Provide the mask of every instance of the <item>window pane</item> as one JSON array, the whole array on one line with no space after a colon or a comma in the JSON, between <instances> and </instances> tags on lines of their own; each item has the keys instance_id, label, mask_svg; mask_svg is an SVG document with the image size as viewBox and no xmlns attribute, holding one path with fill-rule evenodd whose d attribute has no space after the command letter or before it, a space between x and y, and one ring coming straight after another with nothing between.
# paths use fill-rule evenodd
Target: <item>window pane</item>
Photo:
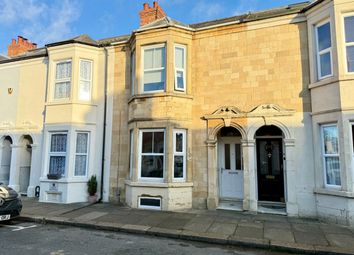
<instances>
[{"instance_id":1,"label":"window pane","mask_svg":"<svg viewBox=\"0 0 354 255\"><path fill-rule=\"evenodd\" d=\"M134 134L134 130L130 130L130 148L129 163L129 168L130 178L132 177L133 159L133 152Z\"/></svg>"},{"instance_id":2,"label":"window pane","mask_svg":"<svg viewBox=\"0 0 354 255\"><path fill-rule=\"evenodd\" d=\"M50 174L59 174L64 175L65 171L65 156L50 156L49 173Z\"/></svg>"},{"instance_id":3,"label":"window pane","mask_svg":"<svg viewBox=\"0 0 354 255\"><path fill-rule=\"evenodd\" d=\"M154 147L153 152L156 153L164 153L164 132L154 132Z\"/></svg>"},{"instance_id":4,"label":"window pane","mask_svg":"<svg viewBox=\"0 0 354 255\"><path fill-rule=\"evenodd\" d=\"M338 142L337 127L335 126L326 126L328 127L323 127L323 130L325 154L338 154Z\"/></svg>"},{"instance_id":5,"label":"window pane","mask_svg":"<svg viewBox=\"0 0 354 255\"><path fill-rule=\"evenodd\" d=\"M79 88L79 100L86 100L84 101L90 100L90 96L91 82L89 81L80 81Z\"/></svg>"},{"instance_id":6,"label":"window pane","mask_svg":"<svg viewBox=\"0 0 354 255\"><path fill-rule=\"evenodd\" d=\"M50 151L53 152L66 152L67 140L67 134L53 134L51 137L51 146Z\"/></svg>"},{"instance_id":7,"label":"window pane","mask_svg":"<svg viewBox=\"0 0 354 255\"><path fill-rule=\"evenodd\" d=\"M177 88L180 89L184 89L185 85L184 87L184 72L182 71L178 71L176 72L177 78Z\"/></svg>"},{"instance_id":8,"label":"window pane","mask_svg":"<svg viewBox=\"0 0 354 255\"><path fill-rule=\"evenodd\" d=\"M175 136L176 134L175 140L176 138L175 143L177 144L175 144L176 146L175 151L178 152L183 152L183 133L176 133Z\"/></svg>"},{"instance_id":9,"label":"window pane","mask_svg":"<svg viewBox=\"0 0 354 255\"><path fill-rule=\"evenodd\" d=\"M163 176L164 157L162 156L142 156L141 169L141 177L160 178L164 177Z\"/></svg>"},{"instance_id":10,"label":"window pane","mask_svg":"<svg viewBox=\"0 0 354 255\"><path fill-rule=\"evenodd\" d=\"M346 46L347 52L347 58L348 68L348 72L354 72L354 46L348 46L347 48Z\"/></svg>"},{"instance_id":11,"label":"window pane","mask_svg":"<svg viewBox=\"0 0 354 255\"><path fill-rule=\"evenodd\" d=\"M70 96L70 82L60 82L55 84L55 89L54 98L56 99L65 98L69 98Z\"/></svg>"},{"instance_id":12,"label":"window pane","mask_svg":"<svg viewBox=\"0 0 354 255\"><path fill-rule=\"evenodd\" d=\"M90 61L81 60L80 63L80 78L86 80L91 80L91 72L92 66Z\"/></svg>"},{"instance_id":13,"label":"window pane","mask_svg":"<svg viewBox=\"0 0 354 255\"><path fill-rule=\"evenodd\" d=\"M142 153L151 153L152 151L153 132L143 132L142 135Z\"/></svg>"},{"instance_id":14,"label":"window pane","mask_svg":"<svg viewBox=\"0 0 354 255\"><path fill-rule=\"evenodd\" d=\"M85 176L86 174L86 168L87 156L85 155L76 155L75 162L75 176Z\"/></svg>"},{"instance_id":15,"label":"window pane","mask_svg":"<svg viewBox=\"0 0 354 255\"><path fill-rule=\"evenodd\" d=\"M330 24L329 22L321 26L317 27L318 41L318 50L321 51L330 47L331 47L331 35L330 28Z\"/></svg>"},{"instance_id":16,"label":"window pane","mask_svg":"<svg viewBox=\"0 0 354 255\"><path fill-rule=\"evenodd\" d=\"M242 170L241 159L241 145L239 144L235 144L235 152L236 168L238 170Z\"/></svg>"},{"instance_id":17,"label":"window pane","mask_svg":"<svg viewBox=\"0 0 354 255\"><path fill-rule=\"evenodd\" d=\"M175 50L175 67L179 68L184 69L184 50L185 49L176 47Z\"/></svg>"},{"instance_id":18,"label":"window pane","mask_svg":"<svg viewBox=\"0 0 354 255\"><path fill-rule=\"evenodd\" d=\"M345 30L346 42L354 42L354 16L350 16L352 17L345 17Z\"/></svg>"},{"instance_id":19,"label":"window pane","mask_svg":"<svg viewBox=\"0 0 354 255\"><path fill-rule=\"evenodd\" d=\"M320 59L321 77L323 77L331 74L332 73L331 68L331 56L329 51L328 53L327 53L320 55Z\"/></svg>"},{"instance_id":20,"label":"window pane","mask_svg":"<svg viewBox=\"0 0 354 255\"><path fill-rule=\"evenodd\" d=\"M153 67L153 61L154 49L148 49L144 51L144 69L152 69Z\"/></svg>"},{"instance_id":21,"label":"window pane","mask_svg":"<svg viewBox=\"0 0 354 255\"><path fill-rule=\"evenodd\" d=\"M174 178L181 178L185 177L183 175L183 169L184 157L182 156L174 156Z\"/></svg>"},{"instance_id":22,"label":"window pane","mask_svg":"<svg viewBox=\"0 0 354 255\"><path fill-rule=\"evenodd\" d=\"M160 68L165 66L165 48L158 48L154 49L154 68Z\"/></svg>"},{"instance_id":23,"label":"window pane","mask_svg":"<svg viewBox=\"0 0 354 255\"><path fill-rule=\"evenodd\" d=\"M71 76L71 62L61 62L63 63L58 63L56 66L56 79L61 79L70 78Z\"/></svg>"},{"instance_id":24,"label":"window pane","mask_svg":"<svg viewBox=\"0 0 354 255\"><path fill-rule=\"evenodd\" d=\"M230 162L230 144L225 144L225 169L231 169Z\"/></svg>"},{"instance_id":25,"label":"window pane","mask_svg":"<svg viewBox=\"0 0 354 255\"><path fill-rule=\"evenodd\" d=\"M352 125L352 139L353 153L354 151L354 125Z\"/></svg>"},{"instance_id":26,"label":"window pane","mask_svg":"<svg viewBox=\"0 0 354 255\"><path fill-rule=\"evenodd\" d=\"M163 70L158 70L154 71L146 71L144 74L144 91L145 91L164 90L165 86L165 71Z\"/></svg>"},{"instance_id":27,"label":"window pane","mask_svg":"<svg viewBox=\"0 0 354 255\"><path fill-rule=\"evenodd\" d=\"M327 184L332 185L336 185L340 186L341 185L340 174L340 168L339 157L327 157L325 158L326 172L326 176Z\"/></svg>"},{"instance_id":28,"label":"window pane","mask_svg":"<svg viewBox=\"0 0 354 255\"><path fill-rule=\"evenodd\" d=\"M76 153L87 153L88 141L88 134L86 133L77 133L77 138L76 149Z\"/></svg>"}]
</instances>

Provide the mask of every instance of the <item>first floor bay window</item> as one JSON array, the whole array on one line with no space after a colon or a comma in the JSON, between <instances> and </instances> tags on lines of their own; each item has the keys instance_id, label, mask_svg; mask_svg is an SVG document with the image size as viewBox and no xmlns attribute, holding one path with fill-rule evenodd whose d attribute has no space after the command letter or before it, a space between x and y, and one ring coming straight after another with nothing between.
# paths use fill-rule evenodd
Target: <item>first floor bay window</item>
<instances>
[{"instance_id":1,"label":"first floor bay window","mask_svg":"<svg viewBox=\"0 0 354 255\"><path fill-rule=\"evenodd\" d=\"M54 100L65 99L69 99L70 97L71 85L72 62L69 60L65 60L67 61L61 61L57 63L56 62L54 89L54 94L53 96Z\"/></svg>"},{"instance_id":2,"label":"first floor bay window","mask_svg":"<svg viewBox=\"0 0 354 255\"><path fill-rule=\"evenodd\" d=\"M182 45L175 45L174 49L175 53L175 90L180 91L186 91L186 47Z\"/></svg>"},{"instance_id":3,"label":"first floor bay window","mask_svg":"<svg viewBox=\"0 0 354 255\"><path fill-rule=\"evenodd\" d=\"M61 176L65 175L66 160L67 142L67 133L52 133L50 136L50 140L49 161L49 174L57 175L61 175Z\"/></svg>"},{"instance_id":4,"label":"first floor bay window","mask_svg":"<svg viewBox=\"0 0 354 255\"><path fill-rule=\"evenodd\" d=\"M338 134L337 125L333 124L329 125L325 125L321 126L322 140L323 161L325 180L325 186L341 187L340 164L339 157Z\"/></svg>"},{"instance_id":5,"label":"first floor bay window","mask_svg":"<svg viewBox=\"0 0 354 255\"><path fill-rule=\"evenodd\" d=\"M139 177L143 179L160 179L160 180L164 177L165 157L165 130L141 130L139 140L140 144L139 167Z\"/></svg>"},{"instance_id":6,"label":"first floor bay window","mask_svg":"<svg viewBox=\"0 0 354 255\"><path fill-rule=\"evenodd\" d=\"M87 171L88 151L89 137L89 133L87 132L78 132L76 135L76 144L75 165L75 170L74 175L77 176L86 176Z\"/></svg>"},{"instance_id":7,"label":"first floor bay window","mask_svg":"<svg viewBox=\"0 0 354 255\"><path fill-rule=\"evenodd\" d=\"M332 76L332 53L331 30L331 25L329 21L326 22L318 25L317 25L315 29L316 31L316 46L317 64L317 68L318 78L319 80L327 77Z\"/></svg>"},{"instance_id":8,"label":"first floor bay window","mask_svg":"<svg viewBox=\"0 0 354 255\"><path fill-rule=\"evenodd\" d=\"M83 101L87 101L91 100L91 96L92 78L92 61L88 60L85 60L81 59L80 62L80 75L78 95L78 99Z\"/></svg>"},{"instance_id":9,"label":"first floor bay window","mask_svg":"<svg viewBox=\"0 0 354 255\"><path fill-rule=\"evenodd\" d=\"M151 46L147 46L143 48L143 92L153 92L164 91L165 89L165 45L155 45Z\"/></svg>"},{"instance_id":10,"label":"first floor bay window","mask_svg":"<svg viewBox=\"0 0 354 255\"><path fill-rule=\"evenodd\" d=\"M354 72L354 15L350 16L348 16L344 18L345 30L345 41L346 51L347 67L347 71L351 73Z\"/></svg>"}]
</instances>

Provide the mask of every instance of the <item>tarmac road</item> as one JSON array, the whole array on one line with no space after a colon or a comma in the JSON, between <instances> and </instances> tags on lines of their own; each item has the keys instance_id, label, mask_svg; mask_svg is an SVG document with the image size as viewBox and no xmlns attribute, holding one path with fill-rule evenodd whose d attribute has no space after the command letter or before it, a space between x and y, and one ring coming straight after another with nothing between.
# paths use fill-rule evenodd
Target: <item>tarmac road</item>
<instances>
[{"instance_id":1,"label":"tarmac road","mask_svg":"<svg viewBox=\"0 0 354 255\"><path fill-rule=\"evenodd\" d=\"M150 236L136 235L95 230L91 230L73 227L54 225L44 225L25 222L13 221L8 222L0 222L0 254L8 254L15 255L19 254L34 255L47 254L54 255L97 254L132 255L142 254L150 255L189 254L198 255L219 254L262 255L275 254L280 255L285 253L270 252L262 250L247 249L217 245L210 245L202 243L187 241L175 240Z\"/></svg>"}]
</instances>

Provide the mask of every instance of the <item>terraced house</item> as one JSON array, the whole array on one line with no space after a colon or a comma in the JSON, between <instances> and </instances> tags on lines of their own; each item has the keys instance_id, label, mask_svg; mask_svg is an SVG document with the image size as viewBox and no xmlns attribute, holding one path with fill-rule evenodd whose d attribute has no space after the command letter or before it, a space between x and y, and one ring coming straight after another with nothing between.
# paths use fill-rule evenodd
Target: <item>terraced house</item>
<instances>
[{"instance_id":1,"label":"terraced house","mask_svg":"<svg viewBox=\"0 0 354 255\"><path fill-rule=\"evenodd\" d=\"M9 181L13 187L23 190L23 168L26 153L32 153L27 195L33 195L35 186L40 186L40 201L67 203L86 200L85 184L89 176L96 173L100 182L99 196L105 201L121 201L132 207L163 210L181 210L193 208L241 210L321 218L347 225L354 225L354 62L354 0L319 0L202 23L188 25L168 17L158 3L145 4L140 12L140 27L128 35L96 41L86 36L47 45L42 49L33 49L22 55L0 61L1 101L9 105L1 116L2 153L0 177ZM40 87L35 94L32 86Z\"/></svg>"}]
</instances>

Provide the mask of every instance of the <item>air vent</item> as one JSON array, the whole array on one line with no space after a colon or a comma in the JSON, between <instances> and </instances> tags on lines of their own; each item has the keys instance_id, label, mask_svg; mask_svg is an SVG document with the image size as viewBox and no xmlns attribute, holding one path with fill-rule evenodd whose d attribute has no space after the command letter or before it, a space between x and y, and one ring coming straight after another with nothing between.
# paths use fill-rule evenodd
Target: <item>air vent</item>
<instances>
[{"instance_id":1,"label":"air vent","mask_svg":"<svg viewBox=\"0 0 354 255\"><path fill-rule=\"evenodd\" d=\"M139 208L146 209L161 210L161 198L159 197L139 197Z\"/></svg>"}]
</instances>

